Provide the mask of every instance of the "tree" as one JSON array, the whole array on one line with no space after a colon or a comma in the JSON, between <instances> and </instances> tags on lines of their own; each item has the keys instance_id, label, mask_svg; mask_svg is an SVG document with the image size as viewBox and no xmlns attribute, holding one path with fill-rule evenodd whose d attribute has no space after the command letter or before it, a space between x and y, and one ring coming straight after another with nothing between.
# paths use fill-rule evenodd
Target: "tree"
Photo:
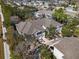
<instances>
[{"instance_id":1,"label":"tree","mask_svg":"<svg viewBox=\"0 0 79 59\"><path fill-rule=\"evenodd\" d=\"M51 39L54 37L56 28L52 26L51 25L49 29L48 27L48 31L45 31L46 35L46 37L49 37Z\"/></svg>"},{"instance_id":2,"label":"tree","mask_svg":"<svg viewBox=\"0 0 79 59\"><path fill-rule=\"evenodd\" d=\"M56 19L57 21L62 23L67 20L67 14L65 14L63 9L61 8L57 10L56 9L53 15Z\"/></svg>"},{"instance_id":3,"label":"tree","mask_svg":"<svg viewBox=\"0 0 79 59\"><path fill-rule=\"evenodd\" d=\"M79 37L79 28L76 28L74 32L74 36L75 36Z\"/></svg>"},{"instance_id":4,"label":"tree","mask_svg":"<svg viewBox=\"0 0 79 59\"><path fill-rule=\"evenodd\" d=\"M73 32L74 31L70 28L66 26L65 25L62 29L62 35L66 37L68 37L72 36Z\"/></svg>"},{"instance_id":5,"label":"tree","mask_svg":"<svg viewBox=\"0 0 79 59\"><path fill-rule=\"evenodd\" d=\"M15 52L11 51L10 58L11 59L22 59L19 57L22 57L18 55L18 56L13 53Z\"/></svg>"},{"instance_id":6,"label":"tree","mask_svg":"<svg viewBox=\"0 0 79 59\"><path fill-rule=\"evenodd\" d=\"M56 59L52 52L48 49L48 47L44 45L45 46L41 46L40 49L41 59Z\"/></svg>"},{"instance_id":7,"label":"tree","mask_svg":"<svg viewBox=\"0 0 79 59\"><path fill-rule=\"evenodd\" d=\"M75 19L70 20L67 24L66 26L69 28L73 29L73 31L78 24L79 26L79 20L75 18Z\"/></svg>"},{"instance_id":8,"label":"tree","mask_svg":"<svg viewBox=\"0 0 79 59\"><path fill-rule=\"evenodd\" d=\"M63 26L62 31L62 35L65 36L72 36L73 35L77 25L79 25L79 20L75 19L71 19L73 20L70 20L67 24Z\"/></svg>"},{"instance_id":9,"label":"tree","mask_svg":"<svg viewBox=\"0 0 79 59\"><path fill-rule=\"evenodd\" d=\"M21 9L17 7L13 7L12 14L13 15L19 16L21 19L21 20L25 20L26 19L32 17L34 12L38 10L34 7L25 6L23 9Z\"/></svg>"},{"instance_id":10,"label":"tree","mask_svg":"<svg viewBox=\"0 0 79 59\"><path fill-rule=\"evenodd\" d=\"M76 0L71 0L71 5L76 5Z\"/></svg>"}]
</instances>

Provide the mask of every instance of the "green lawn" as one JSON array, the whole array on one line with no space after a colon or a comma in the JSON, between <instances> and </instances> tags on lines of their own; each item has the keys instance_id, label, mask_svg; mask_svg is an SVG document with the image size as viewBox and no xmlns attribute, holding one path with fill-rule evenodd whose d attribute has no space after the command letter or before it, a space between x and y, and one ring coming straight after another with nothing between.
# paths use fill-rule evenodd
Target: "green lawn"
<instances>
[{"instance_id":1,"label":"green lawn","mask_svg":"<svg viewBox=\"0 0 79 59\"><path fill-rule=\"evenodd\" d=\"M10 20L11 10L12 10L11 6L7 5L4 4L2 0L0 0L1 2L2 11L4 16L6 27L9 27L10 25Z\"/></svg>"},{"instance_id":2,"label":"green lawn","mask_svg":"<svg viewBox=\"0 0 79 59\"><path fill-rule=\"evenodd\" d=\"M3 43L2 38L0 38L0 59L4 59L4 54Z\"/></svg>"},{"instance_id":3,"label":"green lawn","mask_svg":"<svg viewBox=\"0 0 79 59\"><path fill-rule=\"evenodd\" d=\"M3 11L5 22L7 27L10 26L10 13L11 15L10 11L10 7L9 6L5 6L3 7Z\"/></svg>"},{"instance_id":4,"label":"green lawn","mask_svg":"<svg viewBox=\"0 0 79 59\"><path fill-rule=\"evenodd\" d=\"M14 45L13 44L13 39L12 35L13 37L12 30L10 24L10 19L12 7L9 5L5 5L2 0L0 0L1 4L2 10L4 17L5 22L7 29L7 36L8 40L7 40L10 46Z\"/></svg>"},{"instance_id":5,"label":"green lawn","mask_svg":"<svg viewBox=\"0 0 79 59\"><path fill-rule=\"evenodd\" d=\"M0 39L0 59L4 59L4 53L3 44L3 40L1 36ZM1 19L0 17L0 19L0 34L2 30Z\"/></svg>"}]
</instances>

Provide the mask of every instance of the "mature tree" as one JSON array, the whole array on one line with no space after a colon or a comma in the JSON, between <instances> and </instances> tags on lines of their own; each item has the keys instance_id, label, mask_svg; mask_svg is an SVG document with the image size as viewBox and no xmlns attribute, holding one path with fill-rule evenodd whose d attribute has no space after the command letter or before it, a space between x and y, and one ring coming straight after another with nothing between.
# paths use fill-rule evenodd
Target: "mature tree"
<instances>
[{"instance_id":1,"label":"mature tree","mask_svg":"<svg viewBox=\"0 0 79 59\"><path fill-rule=\"evenodd\" d=\"M61 8L57 10L56 9L53 15L56 19L57 21L62 23L66 21L67 21L67 15L65 14L63 9Z\"/></svg>"},{"instance_id":2,"label":"mature tree","mask_svg":"<svg viewBox=\"0 0 79 59\"><path fill-rule=\"evenodd\" d=\"M73 32L74 31L70 28L66 26L62 28L62 35L68 37L72 36Z\"/></svg>"},{"instance_id":3,"label":"mature tree","mask_svg":"<svg viewBox=\"0 0 79 59\"><path fill-rule=\"evenodd\" d=\"M34 12L38 10L34 7L30 7L26 6L22 9L18 8L19 7L14 7L12 11L12 15L17 15L18 16L23 20L27 19L28 18L32 17Z\"/></svg>"},{"instance_id":4,"label":"mature tree","mask_svg":"<svg viewBox=\"0 0 79 59\"><path fill-rule=\"evenodd\" d=\"M48 48L47 46L41 46L40 49L41 59L56 59L53 54Z\"/></svg>"},{"instance_id":5,"label":"mature tree","mask_svg":"<svg viewBox=\"0 0 79 59\"><path fill-rule=\"evenodd\" d=\"M67 26L73 28L78 25L79 25L79 20L75 18L75 19L70 20L67 24Z\"/></svg>"},{"instance_id":6,"label":"mature tree","mask_svg":"<svg viewBox=\"0 0 79 59\"><path fill-rule=\"evenodd\" d=\"M75 19L72 20L67 23L69 24L65 24L67 25L63 26L62 31L62 35L65 36L72 36L74 34L74 30L75 30L77 25L79 25L79 20Z\"/></svg>"},{"instance_id":7,"label":"mature tree","mask_svg":"<svg viewBox=\"0 0 79 59\"><path fill-rule=\"evenodd\" d=\"M56 28L52 26L51 25L49 29L48 27L48 31L45 31L46 35L46 37L49 37L51 39L54 37Z\"/></svg>"}]
</instances>

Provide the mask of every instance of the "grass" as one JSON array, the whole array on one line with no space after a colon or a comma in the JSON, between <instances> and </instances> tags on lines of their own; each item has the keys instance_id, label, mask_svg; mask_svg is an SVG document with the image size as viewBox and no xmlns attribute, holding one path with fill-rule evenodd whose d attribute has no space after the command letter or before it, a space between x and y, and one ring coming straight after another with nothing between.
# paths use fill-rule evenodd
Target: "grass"
<instances>
[{"instance_id":1,"label":"grass","mask_svg":"<svg viewBox=\"0 0 79 59\"><path fill-rule=\"evenodd\" d=\"M0 2L2 9L2 11L4 16L6 27L9 27L10 25L10 19L11 11L12 9L10 5L5 5L2 0L0 0L1 4Z\"/></svg>"},{"instance_id":2,"label":"grass","mask_svg":"<svg viewBox=\"0 0 79 59\"><path fill-rule=\"evenodd\" d=\"M0 3L1 5L4 18L7 29L7 43L8 43L10 47L10 51L12 51L14 49L15 43L14 44L15 40L13 36L13 30L10 24L10 19L11 13L13 9L10 5L5 5L2 0L0 0Z\"/></svg>"},{"instance_id":3,"label":"grass","mask_svg":"<svg viewBox=\"0 0 79 59\"><path fill-rule=\"evenodd\" d=\"M7 43L9 44L10 48L11 51L14 47L14 45L13 47L14 43L13 32L11 31L13 31L11 27L12 26L8 27L7 32L8 36L7 34L7 40L8 38Z\"/></svg>"},{"instance_id":4,"label":"grass","mask_svg":"<svg viewBox=\"0 0 79 59\"><path fill-rule=\"evenodd\" d=\"M3 43L2 38L0 38L0 59L4 59L4 54Z\"/></svg>"},{"instance_id":5,"label":"grass","mask_svg":"<svg viewBox=\"0 0 79 59\"><path fill-rule=\"evenodd\" d=\"M0 37L0 59L4 59L4 54L3 43L2 37ZM1 18L0 21L0 34L2 30Z\"/></svg>"},{"instance_id":6,"label":"grass","mask_svg":"<svg viewBox=\"0 0 79 59\"><path fill-rule=\"evenodd\" d=\"M7 41L10 47L13 46L14 42L12 34L12 30L10 25L10 21L11 11L12 10L11 6L7 5L4 4L2 0L0 0L0 3L1 5L4 18L7 29ZM4 54L2 53L4 49L2 47L2 39L0 37L0 59L4 59L4 56L1 56Z\"/></svg>"},{"instance_id":7,"label":"grass","mask_svg":"<svg viewBox=\"0 0 79 59\"><path fill-rule=\"evenodd\" d=\"M10 10L10 6L6 6L4 5L3 9L2 7L4 16L6 26L9 27L10 25L10 13L11 15Z\"/></svg>"},{"instance_id":8,"label":"grass","mask_svg":"<svg viewBox=\"0 0 79 59\"><path fill-rule=\"evenodd\" d=\"M4 54L3 43L2 38L0 38L0 59L4 59Z\"/></svg>"},{"instance_id":9,"label":"grass","mask_svg":"<svg viewBox=\"0 0 79 59\"><path fill-rule=\"evenodd\" d=\"M10 19L12 7L9 5L5 5L2 0L0 0L0 3L1 5L4 18L7 29L7 39L8 37L7 41L10 46L14 45L13 44L13 43L12 30L10 24Z\"/></svg>"}]
</instances>

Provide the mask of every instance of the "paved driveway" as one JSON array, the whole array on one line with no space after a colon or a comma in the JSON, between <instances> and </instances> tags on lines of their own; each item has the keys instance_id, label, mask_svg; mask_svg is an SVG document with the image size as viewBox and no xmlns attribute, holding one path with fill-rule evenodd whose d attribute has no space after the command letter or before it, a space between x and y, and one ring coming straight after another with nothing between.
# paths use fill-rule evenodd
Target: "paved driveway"
<instances>
[{"instance_id":1,"label":"paved driveway","mask_svg":"<svg viewBox=\"0 0 79 59\"><path fill-rule=\"evenodd\" d=\"M59 43L61 40L56 39L58 40L51 39L53 40L46 39L48 38L43 37L42 39L44 40L40 43L45 44L50 46L54 46L54 45Z\"/></svg>"}]
</instances>

